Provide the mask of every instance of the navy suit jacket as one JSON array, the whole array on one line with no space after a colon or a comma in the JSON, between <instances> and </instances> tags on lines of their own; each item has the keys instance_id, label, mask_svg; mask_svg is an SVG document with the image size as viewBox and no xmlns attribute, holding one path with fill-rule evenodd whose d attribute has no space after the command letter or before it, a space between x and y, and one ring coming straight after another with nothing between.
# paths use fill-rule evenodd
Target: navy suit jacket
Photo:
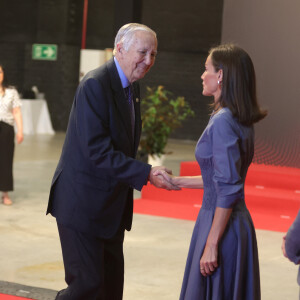
<instances>
[{"instance_id":1,"label":"navy suit jacket","mask_svg":"<svg viewBox=\"0 0 300 300\"><path fill-rule=\"evenodd\" d=\"M72 107L61 157L54 175L51 187L47 212L52 214L60 223L80 231L88 233L101 238L111 238L117 231L122 223L127 230L131 229L133 209L133 188L140 190L147 181L151 166L134 159L136 155L141 133L140 99L138 82L133 84L134 91L135 121L135 137L132 136L132 131L129 107L113 58L101 67L88 73L82 80L77 89Z\"/></svg>"}]
</instances>

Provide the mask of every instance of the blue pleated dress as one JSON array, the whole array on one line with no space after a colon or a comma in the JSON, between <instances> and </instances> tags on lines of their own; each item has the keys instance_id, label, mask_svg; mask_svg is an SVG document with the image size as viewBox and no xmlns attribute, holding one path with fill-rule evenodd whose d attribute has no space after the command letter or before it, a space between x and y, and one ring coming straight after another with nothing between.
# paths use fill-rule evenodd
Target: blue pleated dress
<instances>
[{"instance_id":1,"label":"blue pleated dress","mask_svg":"<svg viewBox=\"0 0 300 300\"><path fill-rule=\"evenodd\" d=\"M206 128L198 141L195 152L196 158L200 166L204 184L204 192L202 206L196 221L190 245L181 292L180 300L260 300L260 282L257 244L254 226L248 210L245 204L244 193L244 184L247 171L253 157L254 149L254 132L253 127L246 127L237 122L228 108L222 108L219 112L212 116ZM210 276L204 277L200 272L200 261L212 223L216 207L229 208L233 210L219 245L218 262L218 269Z\"/></svg>"}]
</instances>

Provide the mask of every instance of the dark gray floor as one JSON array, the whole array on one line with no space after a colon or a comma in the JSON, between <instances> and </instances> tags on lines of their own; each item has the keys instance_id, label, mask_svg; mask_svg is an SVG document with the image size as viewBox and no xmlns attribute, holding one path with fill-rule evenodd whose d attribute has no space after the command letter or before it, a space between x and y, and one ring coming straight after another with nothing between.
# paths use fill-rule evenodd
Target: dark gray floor
<instances>
[{"instance_id":1,"label":"dark gray floor","mask_svg":"<svg viewBox=\"0 0 300 300\"><path fill-rule=\"evenodd\" d=\"M23 293L17 295L24 296L28 290L31 296L36 295L34 299L54 299L56 291L65 288L63 266L61 252L55 220L51 217L45 215L50 183L60 153L64 135L58 134L54 136L26 136L23 144L16 147L14 170L15 176L15 192L11 193L14 203L10 208L0 204L0 292ZM194 222L135 214L132 232L126 234L124 247L125 257L125 279L124 300L171 300L178 299L190 237L193 229ZM297 267L283 257L280 249L283 233L257 230L261 274L262 300L287 300L298 299L298 287L296 281ZM173 153L167 156L165 164L178 174L180 160L194 160L194 142L178 142L170 141L168 147Z\"/></svg>"},{"instance_id":2,"label":"dark gray floor","mask_svg":"<svg viewBox=\"0 0 300 300\"><path fill-rule=\"evenodd\" d=\"M28 286L10 282L0 281L0 292L3 294L13 295L22 297L27 298L39 300L51 300L55 299L57 293L58 292L53 290ZM0 298L1 300L1 295Z\"/></svg>"}]
</instances>

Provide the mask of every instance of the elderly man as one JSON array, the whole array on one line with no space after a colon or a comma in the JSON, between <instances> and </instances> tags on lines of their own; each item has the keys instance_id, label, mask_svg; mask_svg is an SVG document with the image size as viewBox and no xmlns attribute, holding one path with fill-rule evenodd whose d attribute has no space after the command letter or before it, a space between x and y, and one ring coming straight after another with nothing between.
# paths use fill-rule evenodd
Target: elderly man
<instances>
[{"instance_id":1,"label":"elderly man","mask_svg":"<svg viewBox=\"0 0 300 300\"><path fill-rule=\"evenodd\" d=\"M155 171L162 168L169 172L165 167L153 167L135 159L141 132L140 102L139 85L135 82L144 77L153 65L157 52L157 41L155 32L143 24L132 23L123 26L118 32L115 40L114 57L104 65L88 73L80 83L75 95L61 157L54 175L51 188L47 213L51 213L57 220L65 269L65 277L68 287L58 293L56 299L85 300L115 300L122 299L124 275L123 242L125 229L131 230L133 207L133 188L141 190L148 180L158 187L170 189L177 188L164 181L162 177L152 175Z\"/></svg>"}]
</instances>

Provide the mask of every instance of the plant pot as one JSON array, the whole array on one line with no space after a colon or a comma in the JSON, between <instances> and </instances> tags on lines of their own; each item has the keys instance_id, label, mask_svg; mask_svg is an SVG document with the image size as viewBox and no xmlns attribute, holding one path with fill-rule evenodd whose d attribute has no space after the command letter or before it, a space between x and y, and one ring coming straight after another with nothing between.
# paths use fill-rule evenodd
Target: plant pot
<instances>
[{"instance_id":1,"label":"plant pot","mask_svg":"<svg viewBox=\"0 0 300 300\"><path fill-rule=\"evenodd\" d=\"M148 163L148 154L139 150L138 151L136 157L136 159L142 162L147 163Z\"/></svg>"},{"instance_id":2,"label":"plant pot","mask_svg":"<svg viewBox=\"0 0 300 300\"><path fill-rule=\"evenodd\" d=\"M159 166L163 165L165 159L165 155L161 155L160 157L156 155L148 155L148 163L153 166L151 167Z\"/></svg>"}]
</instances>

